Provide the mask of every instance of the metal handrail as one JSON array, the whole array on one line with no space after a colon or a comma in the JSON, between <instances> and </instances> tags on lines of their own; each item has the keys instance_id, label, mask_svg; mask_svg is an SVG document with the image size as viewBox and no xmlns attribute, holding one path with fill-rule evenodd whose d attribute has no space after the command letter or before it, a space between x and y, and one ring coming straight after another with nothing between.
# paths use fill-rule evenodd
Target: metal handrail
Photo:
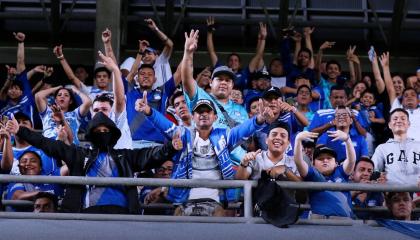
<instances>
[{"instance_id":1,"label":"metal handrail","mask_svg":"<svg viewBox=\"0 0 420 240\"><path fill-rule=\"evenodd\" d=\"M233 188L244 188L244 218L248 219L252 218L252 187L257 187L257 181L241 180L219 180L197 179L168 179L146 178L126 178L104 177L92 177L70 176L63 177L59 176L38 176L16 175L0 175L0 183L10 182L31 183L42 183L80 185L115 186L115 185L136 186L161 186L188 187ZM277 181L277 184L284 188L290 189L313 190L351 191L349 190L384 192L416 192L420 191L419 187L415 185L404 186L385 184L348 183L311 182L303 182Z\"/></svg>"}]
</instances>

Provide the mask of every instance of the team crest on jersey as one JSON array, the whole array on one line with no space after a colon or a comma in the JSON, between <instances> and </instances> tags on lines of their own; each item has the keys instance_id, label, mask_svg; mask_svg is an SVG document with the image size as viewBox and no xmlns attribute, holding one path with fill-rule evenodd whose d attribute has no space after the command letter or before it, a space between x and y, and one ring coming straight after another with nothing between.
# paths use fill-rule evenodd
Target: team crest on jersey
<instances>
[{"instance_id":1,"label":"team crest on jersey","mask_svg":"<svg viewBox=\"0 0 420 240\"><path fill-rule=\"evenodd\" d=\"M200 153L204 155L204 154L208 154L210 146L211 145L208 145L204 146L200 146L200 150L199 148Z\"/></svg>"},{"instance_id":2,"label":"team crest on jersey","mask_svg":"<svg viewBox=\"0 0 420 240\"><path fill-rule=\"evenodd\" d=\"M220 149L224 149L226 146L226 141L224 136L222 135L219 140L218 142L219 148Z\"/></svg>"}]
</instances>

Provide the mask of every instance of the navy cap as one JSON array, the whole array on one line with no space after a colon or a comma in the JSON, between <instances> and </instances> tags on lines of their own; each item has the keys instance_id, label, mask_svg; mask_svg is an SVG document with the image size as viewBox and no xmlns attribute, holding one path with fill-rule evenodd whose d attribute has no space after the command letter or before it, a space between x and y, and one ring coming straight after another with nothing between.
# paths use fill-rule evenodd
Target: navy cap
<instances>
[{"instance_id":1,"label":"navy cap","mask_svg":"<svg viewBox=\"0 0 420 240\"><path fill-rule=\"evenodd\" d=\"M325 153L330 155L334 157L336 160L337 162L337 154L334 150L330 148L325 145L321 145L317 147L316 147L313 155L313 159L317 159L321 154Z\"/></svg>"},{"instance_id":2,"label":"navy cap","mask_svg":"<svg viewBox=\"0 0 420 240\"><path fill-rule=\"evenodd\" d=\"M269 73L266 71L259 71L255 73L253 77L253 79L257 80L260 79L265 79L271 81L271 77Z\"/></svg>"},{"instance_id":3,"label":"navy cap","mask_svg":"<svg viewBox=\"0 0 420 240\"><path fill-rule=\"evenodd\" d=\"M268 98L273 95L277 97L278 98L282 97L283 96L279 88L277 87L273 87L273 86L267 89L263 92L262 96L264 99Z\"/></svg>"},{"instance_id":4,"label":"navy cap","mask_svg":"<svg viewBox=\"0 0 420 240\"><path fill-rule=\"evenodd\" d=\"M214 69L212 74L211 79L215 79L214 78L219 76L223 74L228 75L234 82L236 78L236 77L235 73L232 70L232 69L226 66L219 66Z\"/></svg>"},{"instance_id":5,"label":"navy cap","mask_svg":"<svg viewBox=\"0 0 420 240\"><path fill-rule=\"evenodd\" d=\"M204 106L208 107L210 109L216 113L215 107L212 101L211 101L207 99L200 99L200 101L199 99L193 109L193 112L195 112L199 107Z\"/></svg>"}]
</instances>

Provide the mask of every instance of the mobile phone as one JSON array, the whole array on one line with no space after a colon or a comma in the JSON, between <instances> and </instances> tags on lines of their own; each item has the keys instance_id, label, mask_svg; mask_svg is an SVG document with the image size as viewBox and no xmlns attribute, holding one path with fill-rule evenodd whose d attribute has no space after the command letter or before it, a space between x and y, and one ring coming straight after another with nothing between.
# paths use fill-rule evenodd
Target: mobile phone
<instances>
[{"instance_id":1,"label":"mobile phone","mask_svg":"<svg viewBox=\"0 0 420 240\"><path fill-rule=\"evenodd\" d=\"M371 46L369 52L368 53L368 57L371 62L373 62L375 54L374 46Z\"/></svg>"},{"instance_id":2,"label":"mobile phone","mask_svg":"<svg viewBox=\"0 0 420 240\"><path fill-rule=\"evenodd\" d=\"M381 172L377 171L374 171L371 176L370 179L370 181L375 181L381 176Z\"/></svg>"}]
</instances>

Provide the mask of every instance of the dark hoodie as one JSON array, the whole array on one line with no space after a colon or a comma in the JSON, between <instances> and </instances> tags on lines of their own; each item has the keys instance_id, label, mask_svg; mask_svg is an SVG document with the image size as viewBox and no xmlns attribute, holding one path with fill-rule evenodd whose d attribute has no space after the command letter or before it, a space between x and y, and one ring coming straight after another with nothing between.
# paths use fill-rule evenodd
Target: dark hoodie
<instances>
[{"instance_id":1,"label":"dark hoodie","mask_svg":"<svg viewBox=\"0 0 420 240\"><path fill-rule=\"evenodd\" d=\"M118 168L120 177L134 177L134 172L138 172L158 167L167 160L172 158L176 151L170 142L163 146L149 148L129 150L130 149L114 149L111 146L115 145L121 134L119 130L111 119L102 113L97 113L89 124L87 136L87 140L92 138L93 129L101 125L107 126L110 130L112 138L116 142L111 142L108 147L108 152L116 163ZM20 127L17 135L22 139L34 146L41 149L48 155L57 159L61 159L68 165L70 176L85 176L94 161L96 160L100 150L94 146L93 149L83 148L73 144L69 146L60 141L47 138L38 133L32 131L25 127ZM86 190L85 186L68 185L62 204L62 211L67 212L82 212L83 202L83 198ZM128 186L123 188L128 200L128 211L132 214L139 214L139 207L136 187L130 187Z\"/></svg>"}]
</instances>

